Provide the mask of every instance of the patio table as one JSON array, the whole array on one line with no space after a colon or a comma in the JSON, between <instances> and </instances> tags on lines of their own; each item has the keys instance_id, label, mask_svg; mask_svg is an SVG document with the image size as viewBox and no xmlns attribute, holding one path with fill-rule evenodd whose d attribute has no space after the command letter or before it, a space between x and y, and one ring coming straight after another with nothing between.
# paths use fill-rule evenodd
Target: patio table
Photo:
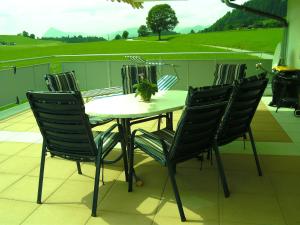
<instances>
[{"instance_id":1,"label":"patio table","mask_svg":"<svg viewBox=\"0 0 300 225\"><path fill-rule=\"evenodd\" d=\"M123 129L126 146L127 155L130 149L130 145L131 125L135 124L135 121L131 121L134 119L148 117L155 118L158 114L166 114L166 125L169 129L173 129L172 118L172 112L183 108L185 104L185 100L187 95L187 91L175 90L170 90L168 91L160 91L155 94L151 99L149 103L144 102L139 99L139 97L135 97L135 94L120 95L102 98L95 98L89 102L85 104L85 111L88 115L92 116L96 116L102 118L112 118L120 120ZM144 121L148 121L150 118L145 118Z\"/></svg>"}]
</instances>

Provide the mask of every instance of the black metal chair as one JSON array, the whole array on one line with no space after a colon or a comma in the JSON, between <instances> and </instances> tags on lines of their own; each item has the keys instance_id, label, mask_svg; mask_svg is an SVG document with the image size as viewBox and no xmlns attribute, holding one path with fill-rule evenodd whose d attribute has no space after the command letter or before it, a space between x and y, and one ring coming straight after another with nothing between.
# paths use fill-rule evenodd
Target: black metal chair
<instances>
[{"instance_id":1,"label":"black metal chair","mask_svg":"<svg viewBox=\"0 0 300 225\"><path fill-rule=\"evenodd\" d=\"M176 131L165 129L160 130L150 133L144 130L140 129L133 131L131 139L131 148L129 154L129 192L132 192L132 187L134 156L134 148L138 148L140 149L152 157L162 165L167 167L177 204L180 216L182 221L186 220L175 178L176 164L194 158L200 153L212 147L214 137L224 112L232 90L232 86L218 86L202 88L190 88L188 94L186 102L186 106L183 111L178 127ZM137 131L141 133L141 135L137 135Z\"/></svg>"},{"instance_id":2,"label":"black metal chair","mask_svg":"<svg viewBox=\"0 0 300 225\"><path fill-rule=\"evenodd\" d=\"M47 152L54 156L60 157L69 160L75 161L77 165L78 173L82 175L80 162L95 162L96 166L94 189L92 211L92 216L96 216L100 171L101 165L103 168L103 160L115 146L119 142L121 142L126 179L128 178L127 171L127 157L122 135L121 127L116 123L104 132L92 133L88 117L85 113L85 110L80 92L59 93L35 92L27 92L27 97L43 137L43 143L40 170L38 192L37 203L41 204L45 159ZM118 127L120 132L111 132Z\"/></svg>"},{"instance_id":3,"label":"black metal chair","mask_svg":"<svg viewBox=\"0 0 300 225\"><path fill-rule=\"evenodd\" d=\"M113 95L122 94L122 88L120 87L112 87L108 88L96 89L81 92L78 84L78 82L75 75L75 71L66 71L68 72L64 72L55 74L46 74L44 77L48 90L52 92L61 92L76 91L80 92L83 98L89 100L93 98L93 97L97 97L101 96L103 97ZM90 116L89 118L91 126L93 127L105 124L109 122L113 121L113 119L104 119L93 116Z\"/></svg>"},{"instance_id":4,"label":"black metal chair","mask_svg":"<svg viewBox=\"0 0 300 225\"><path fill-rule=\"evenodd\" d=\"M66 92L71 91L80 92L82 97L85 99L90 99L94 97L105 97L113 95L122 94L122 87L114 87L99 89L97 89L81 92L75 75L75 71L68 71L63 73L53 74L47 74L44 76L47 87L49 91L54 92ZM111 118L104 119L96 116L89 116L89 121L92 128L106 124L114 120ZM111 159L106 159L103 161L107 164L111 164L115 163L121 159L122 159L122 154L118 154L115 158Z\"/></svg>"},{"instance_id":5,"label":"black metal chair","mask_svg":"<svg viewBox=\"0 0 300 225\"><path fill-rule=\"evenodd\" d=\"M233 84L234 81L237 80L244 78L246 75L246 68L247 70L246 64L217 64L216 67L214 75L214 80L213 84L215 85L228 84Z\"/></svg>"},{"instance_id":6,"label":"black metal chair","mask_svg":"<svg viewBox=\"0 0 300 225\"><path fill-rule=\"evenodd\" d=\"M226 110L224 117L221 122L216 136L214 141L213 148L215 154L219 172L223 187L225 197L229 197L230 194L221 158L219 151L219 147L229 143L235 140L240 137L244 137L247 132L249 135L255 160L259 176L262 176L262 173L259 161L253 136L251 129L250 124L269 80L266 77L266 72L257 76L248 77L235 82L233 92Z\"/></svg>"}]
</instances>

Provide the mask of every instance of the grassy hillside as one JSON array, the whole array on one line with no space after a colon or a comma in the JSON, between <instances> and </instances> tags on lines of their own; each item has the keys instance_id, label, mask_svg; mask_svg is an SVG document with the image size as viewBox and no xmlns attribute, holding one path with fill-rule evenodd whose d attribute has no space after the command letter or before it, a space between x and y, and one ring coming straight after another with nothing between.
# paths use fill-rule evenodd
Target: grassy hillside
<instances>
[{"instance_id":1,"label":"grassy hillside","mask_svg":"<svg viewBox=\"0 0 300 225\"><path fill-rule=\"evenodd\" d=\"M248 30L194 34L167 36L164 36L165 41L157 41L157 37L151 37L141 38L130 41L123 40L113 41L92 42L88 43L65 43L54 41L37 40L16 36L8 36L0 35L0 40L8 42L16 42L15 46L0 46L0 61L44 56L61 55L97 54L136 53L148 53L153 52L157 53L170 52L224 52L225 50L204 46L202 45L211 45L238 48L257 51L273 52L277 43L281 40L282 34L282 29L258 29L256 30ZM21 66L46 62L50 62L56 65L62 61L98 60L103 59L124 59L124 56L98 56L96 57L64 57L45 59L40 59L10 63L2 63L2 65L14 65ZM190 55L179 54L179 55L148 56L144 58L153 59L212 59L219 58L249 58L250 56L240 54L226 55L208 54Z\"/></svg>"}]
</instances>

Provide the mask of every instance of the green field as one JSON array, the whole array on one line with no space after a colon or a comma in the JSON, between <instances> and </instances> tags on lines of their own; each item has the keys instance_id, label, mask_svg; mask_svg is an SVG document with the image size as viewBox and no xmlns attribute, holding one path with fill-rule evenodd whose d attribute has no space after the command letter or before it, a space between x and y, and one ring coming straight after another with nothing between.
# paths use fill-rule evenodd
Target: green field
<instances>
[{"instance_id":1,"label":"green field","mask_svg":"<svg viewBox=\"0 0 300 225\"><path fill-rule=\"evenodd\" d=\"M13 65L20 66L49 62L51 63L53 71L60 71L60 62L67 61L104 60L117 60L124 59L124 55L114 56L94 56L90 57L86 56L74 57L53 57L59 55L101 54L109 54L144 53L157 53L180 52L205 52L203 53L190 55L186 54L170 55L153 55L145 56L146 59L207 59L240 58L250 58L252 57L244 54L204 54L207 52L223 52L226 50L204 46L202 45L211 45L236 48L257 51L267 52L272 53L282 37L282 29L260 29L220 32L180 35L164 36L162 41L157 41L157 37L138 38L130 41L123 40L83 43L66 43L55 41L36 40L19 36L0 35L0 41L15 42L15 46L0 46L0 67ZM2 61L29 58L45 56L52 56L44 59L37 59L7 63Z\"/></svg>"}]
</instances>

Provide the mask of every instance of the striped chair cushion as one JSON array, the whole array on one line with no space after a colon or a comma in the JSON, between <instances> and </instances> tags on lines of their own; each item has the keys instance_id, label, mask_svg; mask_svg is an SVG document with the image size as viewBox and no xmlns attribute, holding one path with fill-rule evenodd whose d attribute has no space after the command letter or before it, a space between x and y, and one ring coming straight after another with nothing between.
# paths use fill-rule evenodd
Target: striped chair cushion
<instances>
[{"instance_id":1,"label":"striped chair cushion","mask_svg":"<svg viewBox=\"0 0 300 225\"><path fill-rule=\"evenodd\" d=\"M122 87L108 87L110 88L93 89L94 90L83 91L82 93L82 97L85 98L90 98L98 96L102 96L104 97L114 95L122 94Z\"/></svg>"},{"instance_id":2,"label":"striped chair cushion","mask_svg":"<svg viewBox=\"0 0 300 225\"><path fill-rule=\"evenodd\" d=\"M134 93L136 91L133 87L133 85L138 83L139 81L139 76L143 76L148 79L151 83L157 84L157 70L156 66L148 65L139 66L133 65L124 65L121 70L122 80L123 89L123 93L126 94Z\"/></svg>"},{"instance_id":3,"label":"striped chair cushion","mask_svg":"<svg viewBox=\"0 0 300 225\"><path fill-rule=\"evenodd\" d=\"M178 80L178 77L173 75L165 75L161 77L157 82L157 86L159 91L165 91L171 89L171 87L173 87Z\"/></svg>"},{"instance_id":4,"label":"striped chair cushion","mask_svg":"<svg viewBox=\"0 0 300 225\"><path fill-rule=\"evenodd\" d=\"M53 74L46 74L45 77L46 84L48 88L49 91L80 91L76 78L73 72L63 72L65 73Z\"/></svg>"},{"instance_id":5,"label":"striped chair cushion","mask_svg":"<svg viewBox=\"0 0 300 225\"><path fill-rule=\"evenodd\" d=\"M119 133L113 132L106 136L103 143L102 152L104 155L105 156L111 150L112 150L115 145L119 142L120 138L120 137ZM98 131L93 131L94 140L97 146L99 139L103 133L104 132Z\"/></svg>"},{"instance_id":6,"label":"striped chair cushion","mask_svg":"<svg viewBox=\"0 0 300 225\"><path fill-rule=\"evenodd\" d=\"M159 141L151 138L143 134L142 135L136 136L135 139L135 143L136 147L137 147L151 156L163 165L166 165L166 160L163 151L162 146ZM171 146L175 133L176 132L168 130L166 129L156 131L151 133L159 137L165 141L169 150Z\"/></svg>"},{"instance_id":7,"label":"striped chair cushion","mask_svg":"<svg viewBox=\"0 0 300 225\"><path fill-rule=\"evenodd\" d=\"M214 85L225 84L233 84L234 80L238 80L245 77L246 73L246 64L217 64L214 76L215 76Z\"/></svg>"}]
</instances>

